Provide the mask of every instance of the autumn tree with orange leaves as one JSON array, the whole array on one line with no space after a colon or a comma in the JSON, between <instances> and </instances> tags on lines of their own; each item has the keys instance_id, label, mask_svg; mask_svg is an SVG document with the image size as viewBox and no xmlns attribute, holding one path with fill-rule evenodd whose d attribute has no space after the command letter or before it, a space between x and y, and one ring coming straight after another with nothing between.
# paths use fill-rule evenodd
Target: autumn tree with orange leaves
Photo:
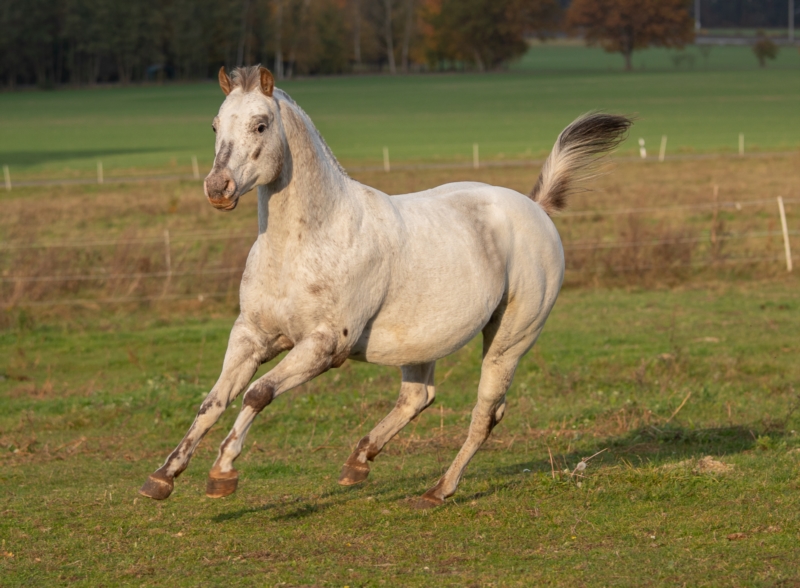
<instances>
[{"instance_id":1,"label":"autumn tree with orange leaves","mask_svg":"<svg viewBox=\"0 0 800 588\"><path fill-rule=\"evenodd\" d=\"M632 55L634 51L652 46L681 48L694 40L694 22L691 11L692 0L573 0L567 14L567 24L570 29L583 34L588 44L602 46L607 52L620 53L624 56L626 70L632 70Z\"/></svg>"}]
</instances>

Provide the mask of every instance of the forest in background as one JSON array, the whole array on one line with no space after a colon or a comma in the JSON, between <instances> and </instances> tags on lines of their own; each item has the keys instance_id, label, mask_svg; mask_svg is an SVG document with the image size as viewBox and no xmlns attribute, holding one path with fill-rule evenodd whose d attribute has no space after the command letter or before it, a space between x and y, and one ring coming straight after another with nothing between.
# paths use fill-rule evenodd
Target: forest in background
<instances>
[{"instance_id":1,"label":"forest in background","mask_svg":"<svg viewBox=\"0 0 800 588\"><path fill-rule=\"evenodd\" d=\"M550 33L558 27L562 10L557 0L125 0L4 0L0 9L0 84L10 87L21 85L55 86L171 79L198 79L215 75L220 66L260 63L269 66L280 80L298 75L377 71L399 72L464 68L494 69L526 51L525 37Z\"/></svg>"},{"instance_id":2,"label":"forest in background","mask_svg":"<svg viewBox=\"0 0 800 588\"><path fill-rule=\"evenodd\" d=\"M0 87L31 86L43 87L148 81L204 79L214 76L219 67L261 63L270 67L278 79L304 75L385 71L389 73L470 69L480 71L502 68L527 50L526 39L562 33L570 0L125 0L4 0L0 5ZM785 28L788 21L787 0L698 0L703 27ZM652 0L613 0L630 8L648 4ZM694 0L685 0L685 11L694 15Z\"/></svg>"}]
</instances>

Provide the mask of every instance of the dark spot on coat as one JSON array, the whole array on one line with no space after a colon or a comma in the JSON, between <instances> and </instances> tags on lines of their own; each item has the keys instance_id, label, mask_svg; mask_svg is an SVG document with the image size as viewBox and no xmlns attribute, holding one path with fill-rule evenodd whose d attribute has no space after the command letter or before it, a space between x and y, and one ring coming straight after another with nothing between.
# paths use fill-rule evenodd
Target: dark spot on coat
<instances>
[{"instance_id":1,"label":"dark spot on coat","mask_svg":"<svg viewBox=\"0 0 800 588\"><path fill-rule=\"evenodd\" d=\"M260 145L254 152L251 156L251 157L253 160L257 160L261 154L262 148Z\"/></svg>"},{"instance_id":2,"label":"dark spot on coat","mask_svg":"<svg viewBox=\"0 0 800 588\"><path fill-rule=\"evenodd\" d=\"M174 461L179 460L183 460L183 464L176 470L173 477L176 478L185 470L188 465L188 459L191 453L191 448L192 442L190 438L186 437L181 442L175 450L171 453L162 469L166 469Z\"/></svg>"},{"instance_id":3,"label":"dark spot on coat","mask_svg":"<svg viewBox=\"0 0 800 588\"><path fill-rule=\"evenodd\" d=\"M347 359L350 354L350 349L343 349L334 355L331 361L331 367L336 368L340 367Z\"/></svg>"},{"instance_id":4,"label":"dark spot on coat","mask_svg":"<svg viewBox=\"0 0 800 588\"><path fill-rule=\"evenodd\" d=\"M224 454L227 448L231 443L235 442L238 437L237 433L233 430L230 435L224 440L220 447L220 455Z\"/></svg>"},{"instance_id":5,"label":"dark spot on coat","mask_svg":"<svg viewBox=\"0 0 800 588\"><path fill-rule=\"evenodd\" d=\"M246 393L243 400L243 406L247 406L252 408L258 413L271 403L274 397L274 386L268 382L257 381Z\"/></svg>"},{"instance_id":6,"label":"dark spot on coat","mask_svg":"<svg viewBox=\"0 0 800 588\"><path fill-rule=\"evenodd\" d=\"M227 166L233 151L233 144L231 141L227 142L223 141L220 146L220 149L215 159L213 169L217 171Z\"/></svg>"},{"instance_id":7,"label":"dark spot on coat","mask_svg":"<svg viewBox=\"0 0 800 588\"><path fill-rule=\"evenodd\" d=\"M364 452L368 461L373 461L380 451L375 443L370 441L368 434L359 441L353 455L357 455Z\"/></svg>"},{"instance_id":8,"label":"dark spot on coat","mask_svg":"<svg viewBox=\"0 0 800 588\"><path fill-rule=\"evenodd\" d=\"M348 334L348 330L349 329L345 328L343 330L343 336L345 336L345 338Z\"/></svg>"},{"instance_id":9,"label":"dark spot on coat","mask_svg":"<svg viewBox=\"0 0 800 588\"><path fill-rule=\"evenodd\" d=\"M313 295L317 296L319 295L326 290L326 286L319 284L312 284L308 286L308 291Z\"/></svg>"}]
</instances>

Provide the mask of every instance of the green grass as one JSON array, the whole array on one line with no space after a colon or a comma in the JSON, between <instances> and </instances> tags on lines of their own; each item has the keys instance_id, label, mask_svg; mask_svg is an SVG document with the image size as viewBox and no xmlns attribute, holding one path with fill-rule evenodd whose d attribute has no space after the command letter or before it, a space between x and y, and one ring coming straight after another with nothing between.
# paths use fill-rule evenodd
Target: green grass
<instances>
[{"instance_id":1,"label":"green grass","mask_svg":"<svg viewBox=\"0 0 800 588\"><path fill-rule=\"evenodd\" d=\"M669 136L669 153L737 150L739 132L745 133L748 150L785 150L799 147L800 111L795 107L800 93L800 56L794 50L782 49L778 64L760 70L746 48L728 47L713 48L707 66L700 57L693 68L676 68L670 61L675 52L651 50L636 55L637 72L622 73L620 57L589 48L547 45L534 47L510 73L433 75L405 77L371 76L298 80L281 83L309 114L339 157L347 166L380 164L383 146L388 146L393 162L471 161L473 142L479 142L482 159L537 158L548 152L558 132L576 116L588 110L601 109L638 115L638 121L624 152L635 153L638 137L645 138L651 151L657 150L662 134ZM98 159L103 161L106 177L150 170L189 173L192 154L197 156L204 171L213 158L213 136L209 124L224 97L215 83L198 84L0 93L0 164L10 165L12 178L93 176Z\"/></svg>"},{"instance_id":2,"label":"green grass","mask_svg":"<svg viewBox=\"0 0 800 588\"><path fill-rule=\"evenodd\" d=\"M680 71L728 71L751 72L761 68L750 46L701 46L691 45L681 50L656 48L633 52L633 69L643 72L654 72L666 73ZM617 53L609 53L598 47L586 47L573 40L535 43L522 59L512 65L513 70L577 72L619 72L624 66L623 57ZM777 59L768 62L768 69L796 70L800 69L800 53L797 47L779 47Z\"/></svg>"},{"instance_id":3,"label":"green grass","mask_svg":"<svg viewBox=\"0 0 800 588\"><path fill-rule=\"evenodd\" d=\"M670 291L565 291L535 349L522 361L509 396L507 416L470 466L456 496L442 509L422 513L408 509L406 498L419 495L439 477L464 438L478 378L479 346L477 341L437 365L437 402L379 455L367 484L347 490L336 486L337 471L355 442L391 408L399 384L396 370L349 362L276 401L257 419L238 464L242 477L237 494L217 502L203 497L205 475L237 411L229 411L201 447L168 502L156 503L136 496L139 485L183 435L219 368L233 317L223 308L204 308L196 318L156 310L89 312L66 321L39 319L17 311L4 316L9 327L0 334L0 465L0 582L4 585L274 585L391 586L395 585L788 586L800 582L800 437L798 340L800 321L796 278L746 286L723 285ZM553 451L556 468L574 468L580 458L608 449L590 463L581 482L552 474L548 451ZM734 467L729 473L697 474L684 462L708 454Z\"/></svg>"}]
</instances>

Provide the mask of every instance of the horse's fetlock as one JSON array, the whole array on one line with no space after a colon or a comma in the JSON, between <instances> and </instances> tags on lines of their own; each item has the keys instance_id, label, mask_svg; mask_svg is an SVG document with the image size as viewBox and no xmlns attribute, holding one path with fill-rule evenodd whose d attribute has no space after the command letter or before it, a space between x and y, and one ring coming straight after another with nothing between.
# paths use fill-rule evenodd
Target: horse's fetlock
<instances>
[{"instance_id":1,"label":"horse's fetlock","mask_svg":"<svg viewBox=\"0 0 800 588\"><path fill-rule=\"evenodd\" d=\"M373 461L380 451L376 444L370 440L370 436L364 436L358 443L354 454L359 456L364 455L366 460Z\"/></svg>"}]
</instances>

